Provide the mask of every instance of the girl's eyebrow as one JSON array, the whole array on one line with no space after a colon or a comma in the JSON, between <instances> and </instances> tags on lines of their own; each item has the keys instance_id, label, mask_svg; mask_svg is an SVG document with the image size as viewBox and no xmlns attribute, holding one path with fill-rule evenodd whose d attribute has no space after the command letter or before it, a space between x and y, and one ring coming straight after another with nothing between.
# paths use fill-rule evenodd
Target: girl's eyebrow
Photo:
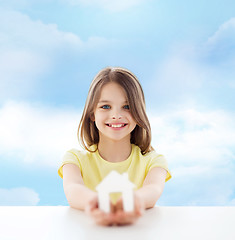
<instances>
[{"instance_id":1,"label":"girl's eyebrow","mask_svg":"<svg viewBox=\"0 0 235 240\"><path fill-rule=\"evenodd\" d=\"M102 103L111 102L107 100L106 100L102 100L97 103Z\"/></svg>"},{"instance_id":2,"label":"girl's eyebrow","mask_svg":"<svg viewBox=\"0 0 235 240\"><path fill-rule=\"evenodd\" d=\"M101 100L97 103L112 103L112 101L106 100ZM128 101L124 101L123 104L128 103Z\"/></svg>"}]
</instances>

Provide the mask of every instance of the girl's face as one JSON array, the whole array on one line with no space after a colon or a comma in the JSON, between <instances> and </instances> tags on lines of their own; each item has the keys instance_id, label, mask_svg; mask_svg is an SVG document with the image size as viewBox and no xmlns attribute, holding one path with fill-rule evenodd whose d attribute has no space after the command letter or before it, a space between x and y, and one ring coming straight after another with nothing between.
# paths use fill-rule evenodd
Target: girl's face
<instances>
[{"instance_id":1,"label":"girl's face","mask_svg":"<svg viewBox=\"0 0 235 240\"><path fill-rule=\"evenodd\" d=\"M101 95L96 108L94 112L94 118L96 126L99 131L100 140L111 140L115 141L126 140L130 141L130 134L134 129L136 125L135 121L130 113L129 107L126 96L125 92L121 86L116 83L109 83L103 86L101 91Z\"/></svg>"}]
</instances>

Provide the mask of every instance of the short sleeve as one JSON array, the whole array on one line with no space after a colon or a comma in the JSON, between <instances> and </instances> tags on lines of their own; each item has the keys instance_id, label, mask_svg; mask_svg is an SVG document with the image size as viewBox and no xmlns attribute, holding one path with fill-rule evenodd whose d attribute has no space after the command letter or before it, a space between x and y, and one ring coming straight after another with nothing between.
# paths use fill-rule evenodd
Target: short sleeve
<instances>
[{"instance_id":1,"label":"short sleeve","mask_svg":"<svg viewBox=\"0 0 235 240\"><path fill-rule=\"evenodd\" d=\"M151 154L151 158L148 165L147 170L148 173L152 168L156 167L160 167L166 170L167 171L167 175L165 181L167 181L171 178L171 174L168 168L168 165L166 160L164 156L156 153L155 152Z\"/></svg>"},{"instance_id":2,"label":"short sleeve","mask_svg":"<svg viewBox=\"0 0 235 240\"><path fill-rule=\"evenodd\" d=\"M77 155L73 149L68 151L67 151L63 157L62 162L58 170L58 173L61 178L63 178L63 166L68 163L77 165L80 169L81 171L81 164L79 159Z\"/></svg>"}]
</instances>

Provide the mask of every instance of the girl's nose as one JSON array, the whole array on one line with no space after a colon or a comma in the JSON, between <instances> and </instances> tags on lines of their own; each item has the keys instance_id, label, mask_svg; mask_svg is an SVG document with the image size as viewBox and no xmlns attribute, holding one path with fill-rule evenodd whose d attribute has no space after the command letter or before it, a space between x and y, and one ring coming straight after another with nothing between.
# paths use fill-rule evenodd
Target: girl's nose
<instances>
[{"instance_id":1,"label":"girl's nose","mask_svg":"<svg viewBox=\"0 0 235 240\"><path fill-rule=\"evenodd\" d=\"M117 111L113 111L112 115L112 119L121 119L122 118L121 113Z\"/></svg>"},{"instance_id":2,"label":"girl's nose","mask_svg":"<svg viewBox=\"0 0 235 240\"><path fill-rule=\"evenodd\" d=\"M113 116L112 119L121 119L121 116Z\"/></svg>"}]
</instances>

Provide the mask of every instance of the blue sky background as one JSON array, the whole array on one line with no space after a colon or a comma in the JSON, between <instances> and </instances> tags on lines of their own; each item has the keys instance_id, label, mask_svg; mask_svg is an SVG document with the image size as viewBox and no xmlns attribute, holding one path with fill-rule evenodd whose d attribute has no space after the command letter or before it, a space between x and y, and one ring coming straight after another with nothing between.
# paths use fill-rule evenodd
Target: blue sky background
<instances>
[{"instance_id":1,"label":"blue sky background","mask_svg":"<svg viewBox=\"0 0 235 240\"><path fill-rule=\"evenodd\" d=\"M153 132L153 145L158 152L164 154L168 161L173 177L166 185L164 193L159 201L159 205L235 205L235 113L234 109L235 97L235 2L231 0L186 1L138 0L21 0L0 1L0 183L0 205L68 205L63 192L62 181L57 174L57 169L65 151L73 147L80 148L76 138L76 131L91 80L100 69L109 66L120 66L128 68L136 74L142 84L146 98L147 109Z\"/></svg>"}]
</instances>

